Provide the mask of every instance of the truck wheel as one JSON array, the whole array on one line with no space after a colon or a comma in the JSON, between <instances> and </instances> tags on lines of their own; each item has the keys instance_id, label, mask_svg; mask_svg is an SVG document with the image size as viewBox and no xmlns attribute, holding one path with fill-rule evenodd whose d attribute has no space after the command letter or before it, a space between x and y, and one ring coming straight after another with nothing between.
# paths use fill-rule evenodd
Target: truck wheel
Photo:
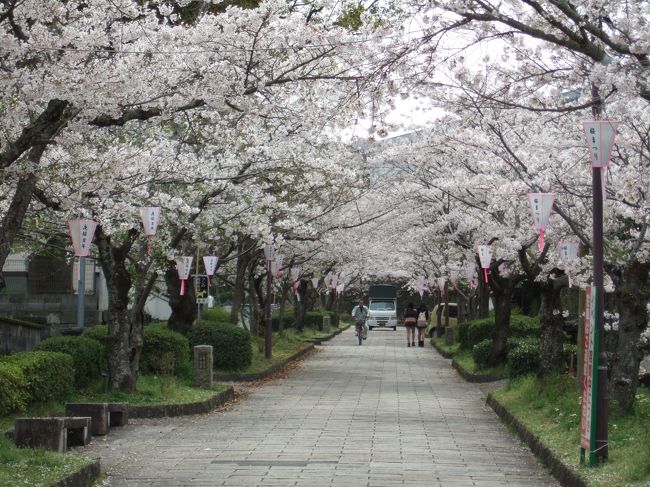
<instances>
[{"instance_id":1,"label":"truck wheel","mask_svg":"<svg viewBox=\"0 0 650 487\"><path fill-rule=\"evenodd\" d=\"M370 326L368 327L370 331L374 330L372 329L374 328Z\"/></svg>"},{"instance_id":2,"label":"truck wheel","mask_svg":"<svg viewBox=\"0 0 650 487\"><path fill-rule=\"evenodd\" d=\"M398 327L394 326L392 327L393 331L396 331L396 328Z\"/></svg>"}]
</instances>

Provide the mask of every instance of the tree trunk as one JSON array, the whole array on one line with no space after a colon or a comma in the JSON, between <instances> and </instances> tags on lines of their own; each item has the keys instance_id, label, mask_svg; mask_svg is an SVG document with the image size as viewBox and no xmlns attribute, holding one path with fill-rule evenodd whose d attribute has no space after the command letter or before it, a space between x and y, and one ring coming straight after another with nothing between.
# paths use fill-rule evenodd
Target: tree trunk
<instances>
[{"instance_id":1,"label":"tree trunk","mask_svg":"<svg viewBox=\"0 0 650 487\"><path fill-rule=\"evenodd\" d=\"M251 260L250 265L251 267L248 274L249 288L250 318L250 333L254 336L266 336L266 317L262 310L266 310L266 300L272 299L272 296L265 296L262 287L266 287L266 272L256 279L255 274L256 263Z\"/></svg>"},{"instance_id":2,"label":"tree trunk","mask_svg":"<svg viewBox=\"0 0 650 487\"><path fill-rule=\"evenodd\" d=\"M281 280L281 299L279 313L279 322L278 329L279 333L284 333L284 322L286 307L286 303L288 296L288 290L289 288L285 280Z\"/></svg>"},{"instance_id":3,"label":"tree trunk","mask_svg":"<svg viewBox=\"0 0 650 487\"><path fill-rule=\"evenodd\" d=\"M507 339L510 333L511 299L512 293L508 291L509 287L505 287L504 292L494 293L495 305L495 326L492 346L488 363L489 366L496 366L505 362L507 351Z\"/></svg>"},{"instance_id":4,"label":"tree trunk","mask_svg":"<svg viewBox=\"0 0 650 487\"><path fill-rule=\"evenodd\" d=\"M540 363L538 372L538 376L542 377L553 371L558 371L563 372L564 366L563 360L564 326L564 319L562 312L561 292L563 287L560 279L551 279L549 278L545 284L539 286L542 296L539 317L541 327L540 358Z\"/></svg>"},{"instance_id":5,"label":"tree trunk","mask_svg":"<svg viewBox=\"0 0 650 487\"><path fill-rule=\"evenodd\" d=\"M490 291L489 284L485 283L484 278L479 275L478 283L478 318L487 318L489 315L489 309Z\"/></svg>"},{"instance_id":6,"label":"tree trunk","mask_svg":"<svg viewBox=\"0 0 650 487\"><path fill-rule=\"evenodd\" d=\"M171 308L171 314L168 320L168 327L173 330L186 335L192 325L197 318L198 313L195 295L195 291L192 277L185 282L185 294L180 296L181 284L176 267L174 262L168 261L165 273L165 279L169 296L169 304Z\"/></svg>"},{"instance_id":7,"label":"tree trunk","mask_svg":"<svg viewBox=\"0 0 650 487\"><path fill-rule=\"evenodd\" d=\"M646 304L650 298L648 273L650 269L650 265L632 262L620 272L620 278L615 278L615 295L618 302L619 318L618 338L616 352L612 355L611 366L610 391L612 395L624 412L630 412L634 401L639 382L639 368L643 355L640 338L648 323L648 314Z\"/></svg>"},{"instance_id":8,"label":"tree trunk","mask_svg":"<svg viewBox=\"0 0 650 487\"><path fill-rule=\"evenodd\" d=\"M105 277L108 291L109 310L108 317L108 329L110 337L109 348L109 369L111 389L128 392L135 392L136 386L130 364L131 353L129 312L128 308L131 283L131 278L126 266L126 257L130 246L127 241L122 247L114 247L111 243L111 236L104 234L100 224L96 231L96 243L98 247L100 260Z\"/></svg>"},{"instance_id":9,"label":"tree trunk","mask_svg":"<svg viewBox=\"0 0 650 487\"><path fill-rule=\"evenodd\" d=\"M139 364L141 356L143 344L144 322L144 310L146 302L157 280L157 272L149 273L153 259L149 259L148 263L138 269L135 285L135 297L134 304L131 311L131 317L132 325L130 337L131 345L131 368L133 377L137 380L139 373Z\"/></svg>"},{"instance_id":10,"label":"tree trunk","mask_svg":"<svg viewBox=\"0 0 650 487\"><path fill-rule=\"evenodd\" d=\"M295 307L296 327L300 333L303 333L305 325L305 319L307 308L306 296L307 286L307 281L301 280L299 284L298 291L300 297L300 301L296 295L295 303Z\"/></svg>"},{"instance_id":11,"label":"tree trunk","mask_svg":"<svg viewBox=\"0 0 650 487\"><path fill-rule=\"evenodd\" d=\"M245 251L248 239L240 238L237 251L238 251L238 255L236 265L236 276L234 286L232 292L232 305L230 319L231 323L235 324L239 324L239 313L244 303L244 299L246 278L246 271L250 263L251 257L249 253Z\"/></svg>"},{"instance_id":12,"label":"tree trunk","mask_svg":"<svg viewBox=\"0 0 650 487\"><path fill-rule=\"evenodd\" d=\"M25 216L30 205L37 178L34 174L29 174L18 181L14 195L0 227L0 271L4 265L9 254L16 236L22 227ZM0 272L0 289L5 288L5 282Z\"/></svg>"}]
</instances>

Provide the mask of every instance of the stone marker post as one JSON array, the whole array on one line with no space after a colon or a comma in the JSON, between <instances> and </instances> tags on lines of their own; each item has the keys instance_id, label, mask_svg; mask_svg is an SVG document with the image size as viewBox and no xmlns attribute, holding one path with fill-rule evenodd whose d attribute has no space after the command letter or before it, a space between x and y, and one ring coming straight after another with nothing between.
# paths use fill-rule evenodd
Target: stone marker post
<instances>
[{"instance_id":1,"label":"stone marker post","mask_svg":"<svg viewBox=\"0 0 650 487\"><path fill-rule=\"evenodd\" d=\"M330 315L325 315L324 317L323 315L322 326L322 331L326 332L330 332L331 326L331 319Z\"/></svg>"},{"instance_id":2,"label":"stone marker post","mask_svg":"<svg viewBox=\"0 0 650 487\"><path fill-rule=\"evenodd\" d=\"M452 345L454 342L454 331L453 327L449 326L448 326L446 327L445 328L445 344L448 345Z\"/></svg>"},{"instance_id":3,"label":"stone marker post","mask_svg":"<svg viewBox=\"0 0 650 487\"><path fill-rule=\"evenodd\" d=\"M199 387L207 389L212 389L213 385L213 347L210 345L196 345L193 349L195 384Z\"/></svg>"}]
</instances>

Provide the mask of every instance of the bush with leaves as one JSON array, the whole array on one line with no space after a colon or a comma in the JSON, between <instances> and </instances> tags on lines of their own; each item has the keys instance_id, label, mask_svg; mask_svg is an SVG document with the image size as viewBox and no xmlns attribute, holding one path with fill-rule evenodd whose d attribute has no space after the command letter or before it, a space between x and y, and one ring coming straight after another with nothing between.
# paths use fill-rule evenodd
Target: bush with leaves
<instances>
[{"instance_id":1,"label":"bush with leaves","mask_svg":"<svg viewBox=\"0 0 650 487\"><path fill-rule=\"evenodd\" d=\"M27 404L67 399L74 391L74 369L72 357L66 353L42 351L34 351L32 352L22 352L0 358L0 364L7 364L21 370L24 380L24 390L27 396Z\"/></svg>"},{"instance_id":2,"label":"bush with leaves","mask_svg":"<svg viewBox=\"0 0 650 487\"><path fill-rule=\"evenodd\" d=\"M230 323L230 313L225 309L220 307L216 307L200 311L202 320L210 321L226 323Z\"/></svg>"},{"instance_id":3,"label":"bush with leaves","mask_svg":"<svg viewBox=\"0 0 650 487\"><path fill-rule=\"evenodd\" d=\"M535 372L538 370L540 361L540 341L538 338L530 337L516 342L512 349L508 351L507 357L507 361L511 376L513 377Z\"/></svg>"},{"instance_id":4,"label":"bush with leaves","mask_svg":"<svg viewBox=\"0 0 650 487\"><path fill-rule=\"evenodd\" d=\"M37 345L36 350L54 352L60 352L69 354L72 358L75 372L75 387L80 388L85 387L95 380L101 377L102 367L106 365L104 361L105 351L101 343L85 336L57 336L43 340Z\"/></svg>"},{"instance_id":5,"label":"bush with leaves","mask_svg":"<svg viewBox=\"0 0 650 487\"><path fill-rule=\"evenodd\" d=\"M140 362L140 367L143 372L184 376L188 376L191 370L188 339L183 335L170 329L164 324L152 324L144 327L144 332L142 354ZM169 358L173 356L173 361Z\"/></svg>"},{"instance_id":6,"label":"bush with leaves","mask_svg":"<svg viewBox=\"0 0 650 487\"><path fill-rule=\"evenodd\" d=\"M464 337L464 341L460 341L461 348L471 350L473 346L487 339L491 339L494 328L494 318L487 318L483 319L478 319L469 321L466 335ZM460 333L459 335L459 341L460 339Z\"/></svg>"},{"instance_id":7,"label":"bush with leaves","mask_svg":"<svg viewBox=\"0 0 650 487\"><path fill-rule=\"evenodd\" d=\"M189 342L192 347L199 345L212 345L213 349L213 365L215 369L232 370L244 369L252 364L252 357L251 336L249 332L244 329L231 324L214 322L203 320L199 320L192 327L188 333Z\"/></svg>"},{"instance_id":8,"label":"bush with leaves","mask_svg":"<svg viewBox=\"0 0 650 487\"><path fill-rule=\"evenodd\" d=\"M6 363L0 363L0 416L19 411L24 411L29 401L29 397L26 390L26 381L21 369L15 365Z\"/></svg>"},{"instance_id":9,"label":"bush with leaves","mask_svg":"<svg viewBox=\"0 0 650 487\"><path fill-rule=\"evenodd\" d=\"M492 343L492 339L486 339L481 341L472 347L472 356L475 363L478 369L483 369L487 367L491 349Z\"/></svg>"},{"instance_id":10,"label":"bush with leaves","mask_svg":"<svg viewBox=\"0 0 650 487\"><path fill-rule=\"evenodd\" d=\"M533 317L522 315L512 315L510 322L510 337L540 337L540 323L537 317Z\"/></svg>"}]
</instances>

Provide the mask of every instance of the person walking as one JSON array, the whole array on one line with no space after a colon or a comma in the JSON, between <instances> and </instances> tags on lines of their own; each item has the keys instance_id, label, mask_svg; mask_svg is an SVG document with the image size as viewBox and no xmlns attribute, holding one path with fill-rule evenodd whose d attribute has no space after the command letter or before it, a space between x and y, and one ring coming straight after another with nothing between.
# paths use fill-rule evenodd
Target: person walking
<instances>
[{"instance_id":1,"label":"person walking","mask_svg":"<svg viewBox=\"0 0 650 487\"><path fill-rule=\"evenodd\" d=\"M404 324L406 328L407 338L407 346L410 347L412 346L415 347L415 330L417 322L418 313L415 309L413 303L408 303L408 304L404 312Z\"/></svg>"},{"instance_id":2,"label":"person walking","mask_svg":"<svg viewBox=\"0 0 650 487\"><path fill-rule=\"evenodd\" d=\"M367 327L366 323L369 311L369 309L364 304L363 298L359 298L358 305L354 307L351 313L353 321L355 324L356 333L359 338L359 346L367 337Z\"/></svg>"},{"instance_id":3,"label":"person walking","mask_svg":"<svg viewBox=\"0 0 650 487\"><path fill-rule=\"evenodd\" d=\"M429 319L429 313L426 305L422 302L417 310L418 315L416 325L418 332L418 347L424 347L425 334L425 330Z\"/></svg>"}]
</instances>

